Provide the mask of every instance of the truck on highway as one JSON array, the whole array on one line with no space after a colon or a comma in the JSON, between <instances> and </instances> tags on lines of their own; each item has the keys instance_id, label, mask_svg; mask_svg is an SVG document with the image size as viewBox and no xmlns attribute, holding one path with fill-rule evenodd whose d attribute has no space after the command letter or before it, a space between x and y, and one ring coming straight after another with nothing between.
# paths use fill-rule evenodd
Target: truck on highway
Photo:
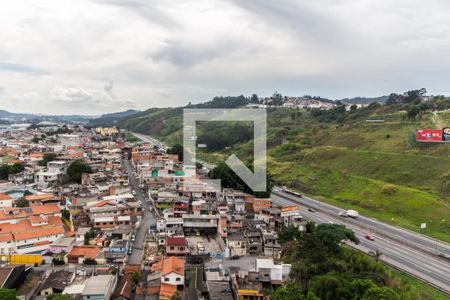
<instances>
[{"instance_id":1,"label":"truck on highway","mask_svg":"<svg viewBox=\"0 0 450 300\"><path fill-rule=\"evenodd\" d=\"M352 210L347 210L347 216L353 218L357 218L359 215L358 211Z\"/></svg>"},{"instance_id":2,"label":"truck on highway","mask_svg":"<svg viewBox=\"0 0 450 300\"><path fill-rule=\"evenodd\" d=\"M303 196L303 195L297 192L293 191L289 189L285 186L283 186L282 191L289 194L302 198Z\"/></svg>"}]
</instances>

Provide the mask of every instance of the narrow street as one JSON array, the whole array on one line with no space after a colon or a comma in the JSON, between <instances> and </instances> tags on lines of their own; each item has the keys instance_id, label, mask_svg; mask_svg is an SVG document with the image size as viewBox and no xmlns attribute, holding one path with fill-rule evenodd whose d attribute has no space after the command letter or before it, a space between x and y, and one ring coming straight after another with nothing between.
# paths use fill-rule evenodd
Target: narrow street
<instances>
[{"instance_id":1,"label":"narrow street","mask_svg":"<svg viewBox=\"0 0 450 300\"><path fill-rule=\"evenodd\" d=\"M128 256L127 264L141 264L145 239L147 233L150 226L156 224L156 219L153 213L149 211L149 206L147 201L139 185L139 183L133 173L134 172L131 161L127 160L124 160L124 165L129 177L130 183L135 191L135 195L136 199L142 203L143 217L139 227L135 233L135 240L133 244L132 254Z\"/></svg>"}]
</instances>

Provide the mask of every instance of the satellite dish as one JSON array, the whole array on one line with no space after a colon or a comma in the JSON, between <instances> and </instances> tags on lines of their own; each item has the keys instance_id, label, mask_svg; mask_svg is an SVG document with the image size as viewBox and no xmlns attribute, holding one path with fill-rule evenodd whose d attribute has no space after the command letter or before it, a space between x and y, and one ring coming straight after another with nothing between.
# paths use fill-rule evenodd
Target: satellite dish
<instances>
[{"instance_id":1,"label":"satellite dish","mask_svg":"<svg viewBox=\"0 0 450 300\"><path fill-rule=\"evenodd\" d=\"M6 262L7 260L6 256L2 256L1 258L2 262Z\"/></svg>"}]
</instances>

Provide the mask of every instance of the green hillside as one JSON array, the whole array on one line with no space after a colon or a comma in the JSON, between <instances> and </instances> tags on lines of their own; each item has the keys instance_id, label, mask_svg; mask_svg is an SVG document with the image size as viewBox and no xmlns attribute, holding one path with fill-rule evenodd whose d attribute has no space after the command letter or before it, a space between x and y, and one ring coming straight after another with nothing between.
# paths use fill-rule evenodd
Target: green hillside
<instances>
[{"instance_id":1,"label":"green hillside","mask_svg":"<svg viewBox=\"0 0 450 300\"><path fill-rule=\"evenodd\" d=\"M420 224L425 222L429 225L423 233L450 242L450 144L416 143L415 138L415 128L440 128L445 125L450 125L450 113L445 110L450 104L448 98L419 104L409 103L384 106L378 104L347 112L342 107L327 111L280 108L268 108L268 127L269 171L277 184L289 186L302 192L345 208L355 208L367 215L420 232ZM214 163L224 159L235 152L241 159L251 159L253 143L242 133L239 139L229 137L246 130L234 124L202 124L198 132L199 140L203 139L217 146L199 150L200 157ZM172 144L181 142L182 109L151 109L118 122L120 126L135 131L151 135ZM380 123L366 122L374 119L385 120ZM434 114L431 109L437 107L442 110Z\"/></svg>"}]
</instances>

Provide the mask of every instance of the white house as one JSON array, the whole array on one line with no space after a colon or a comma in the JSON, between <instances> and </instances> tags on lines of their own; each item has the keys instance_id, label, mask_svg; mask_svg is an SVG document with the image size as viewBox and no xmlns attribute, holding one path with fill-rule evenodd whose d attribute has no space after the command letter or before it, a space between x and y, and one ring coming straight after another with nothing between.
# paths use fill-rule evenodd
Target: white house
<instances>
[{"instance_id":1,"label":"white house","mask_svg":"<svg viewBox=\"0 0 450 300\"><path fill-rule=\"evenodd\" d=\"M7 194L3 193L0 193L0 208L7 207L12 207L13 205L13 201L12 197Z\"/></svg>"},{"instance_id":2,"label":"white house","mask_svg":"<svg viewBox=\"0 0 450 300\"><path fill-rule=\"evenodd\" d=\"M161 282L172 285L184 285L185 277L185 263L184 259L172 256L166 259L161 262L152 266L152 271L161 273Z\"/></svg>"}]
</instances>

